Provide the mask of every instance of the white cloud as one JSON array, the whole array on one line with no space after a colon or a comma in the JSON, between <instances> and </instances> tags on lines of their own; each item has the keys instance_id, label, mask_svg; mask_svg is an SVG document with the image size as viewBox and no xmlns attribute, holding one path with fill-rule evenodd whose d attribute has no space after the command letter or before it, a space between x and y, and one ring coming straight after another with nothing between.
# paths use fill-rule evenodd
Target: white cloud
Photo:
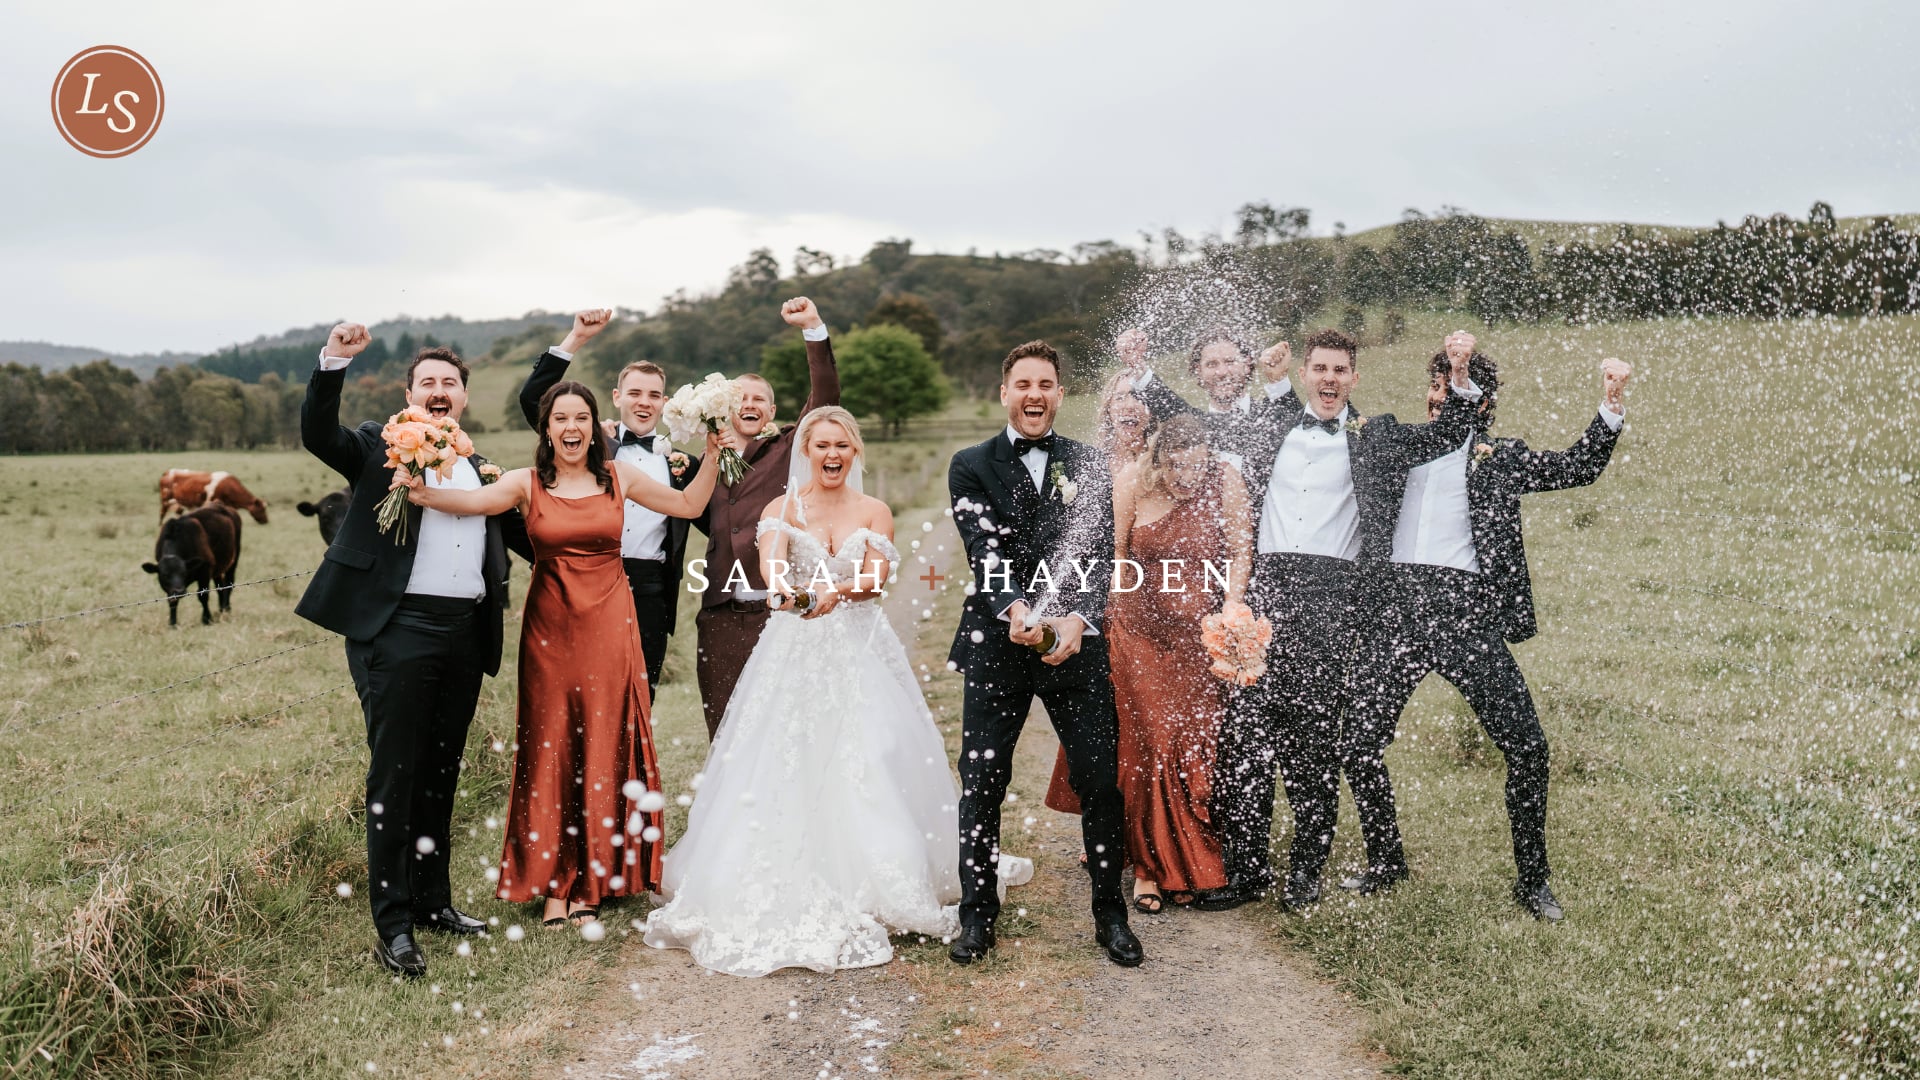
<instances>
[{"instance_id":1,"label":"white cloud","mask_svg":"<svg viewBox=\"0 0 1920 1080\"><path fill-rule=\"evenodd\" d=\"M1025 3L955 6L852 4L675 6L340 3L301 11L248 5L49 5L12 13L0 53L1 202L10 212L0 243L0 338L47 338L130 351L201 348L349 312L376 319L400 310L484 316L597 301L651 306L674 287L711 288L754 246L860 252L883 235L911 235L918 248L1007 250L1131 236L1142 227L1221 228L1239 203L1260 198L1312 208L1318 227L1384 224L1406 207L1454 204L1497 216L1699 222L1832 200L1843 214L1913 209L1920 104L1906 59L1920 12L1892 1L1823 11L1817 20L1786 0L1677 6L1645 0L1574 11L1477 2L1432 5ZM45 113L46 82L74 50L110 40L142 51L167 81L169 113L158 138L129 159L102 163L66 148Z\"/></svg>"}]
</instances>

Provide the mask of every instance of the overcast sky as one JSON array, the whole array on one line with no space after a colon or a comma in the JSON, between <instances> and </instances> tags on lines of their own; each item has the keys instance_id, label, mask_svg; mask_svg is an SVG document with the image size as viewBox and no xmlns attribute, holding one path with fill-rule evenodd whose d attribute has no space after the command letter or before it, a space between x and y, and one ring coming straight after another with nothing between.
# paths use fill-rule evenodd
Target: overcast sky
<instances>
[{"instance_id":1,"label":"overcast sky","mask_svg":"<svg viewBox=\"0 0 1920 1080\"><path fill-rule=\"evenodd\" d=\"M1312 209L1316 231L1388 224L1406 207L1451 204L1491 216L1697 224L1830 201L1841 215L1920 210L1920 5L1910 3L1679 2L1542 5L1531 3L913 3L739 5L386 3L7 4L0 49L0 336L131 351L202 350L320 320L439 314L490 317L608 303L652 309L672 289L709 290L754 246L771 246L788 269L796 244L857 256L879 237L910 236L917 251L1016 250L1106 238L1131 242L1140 228L1227 229L1236 206L1258 198ZM98 43L132 47L155 65L166 87L166 116L155 139L125 160L89 159L62 142L47 107L54 74L72 54Z\"/></svg>"}]
</instances>

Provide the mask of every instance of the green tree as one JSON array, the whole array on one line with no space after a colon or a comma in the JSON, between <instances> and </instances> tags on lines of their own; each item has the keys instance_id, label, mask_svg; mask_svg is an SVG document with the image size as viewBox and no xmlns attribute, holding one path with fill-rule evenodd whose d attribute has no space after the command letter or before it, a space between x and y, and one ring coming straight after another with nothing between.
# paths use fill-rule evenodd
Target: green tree
<instances>
[{"instance_id":1,"label":"green tree","mask_svg":"<svg viewBox=\"0 0 1920 1080\"><path fill-rule=\"evenodd\" d=\"M791 334L784 334L777 340L762 347L759 371L773 389L776 413L784 406L790 419L798 419L791 414L801 407L807 399L810 385L810 377L804 340ZM844 380L844 359L839 363Z\"/></svg>"},{"instance_id":2,"label":"green tree","mask_svg":"<svg viewBox=\"0 0 1920 1080\"><path fill-rule=\"evenodd\" d=\"M878 417L892 434L899 434L907 420L941 410L948 400L949 388L945 377L916 334L896 325L868 326L847 334L835 351L842 389L842 404L857 416Z\"/></svg>"},{"instance_id":3,"label":"green tree","mask_svg":"<svg viewBox=\"0 0 1920 1080\"><path fill-rule=\"evenodd\" d=\"M868 325L890 324L910 330L917 335L930 355L938 355L945 336L940 320L932 307L921 297L911 293L898 293L883 297L868 314L865 321Z\"/></svg>"}]
</instances>

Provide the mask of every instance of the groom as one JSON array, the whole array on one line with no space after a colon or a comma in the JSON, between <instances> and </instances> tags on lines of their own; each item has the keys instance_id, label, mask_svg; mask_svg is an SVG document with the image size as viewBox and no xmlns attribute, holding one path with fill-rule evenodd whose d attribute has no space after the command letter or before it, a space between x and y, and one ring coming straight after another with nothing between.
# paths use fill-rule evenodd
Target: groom
<instances>
[{"instance_id":1,"label":"groom","mask_svg":"<svg viewBox=\"0 0 1920 1080\"><path fill-rule=\"evenodd\" d=\"M1053 422L1064 396L1058 352L1041 340L1016 346L1003 362L1000 396L1009 420L1005 431L954 456L948 477L954 515L974 577L950 654L949 663L965 677L959 818L962 895L959 932L949 951L955 963L968 964L992 950L1000 902L997 887L1001 810L1011 778L1013 751L1035 696L1042 701L1064 748L1072 787L1083 807L1083 832L1097 941L1116 965L1139 966L1144 955L1128 924L1122 887L1123 809L1118 785L1117 721L1105 639L1098 634L1111 578L1112 513L1108 467L1093 448L1053 433ZM1038 652L1051 634L1052 651Z\"/></svg>"},{"instance_id":2,"label":"groom","mask_svg":"<svg viewBox=\"0 0 1920 1080\"><path fill-rule=\"evenodd\" d=\"M481 934L487 924L453 908L449 875L450 823L468 729L474 715L483 675L497 675L501 660L509 544L522 551L526 536L518 512L489 518L455 516L410 505L406 542L378 532L375 515L392 478L378 419L351 428L340 424L341 393L349 364L372 340L365 325L344 323L334 327L311 379L300 418L303 446L352 485L353 496L346 516L295 613L344 637L349 669L365 716L370 757L366 786L369 898L379 941L375 956L389 970L413 979L425 974L426 960L413 935L421 928L462 935ZM467 365L449 349L420 349L406 370L407 403L458 420L468 400ZM477 490L484 459L477 454L457 461L448 480L430 476L428 483Z\"/></svg>"}]
</instances>

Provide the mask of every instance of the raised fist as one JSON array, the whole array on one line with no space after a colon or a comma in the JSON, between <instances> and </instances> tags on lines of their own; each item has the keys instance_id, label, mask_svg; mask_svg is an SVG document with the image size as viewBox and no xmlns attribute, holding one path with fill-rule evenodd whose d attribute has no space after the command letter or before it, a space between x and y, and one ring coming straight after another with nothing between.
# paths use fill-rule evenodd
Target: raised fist
<instances>
[{"instance_id":1,"label":"raised fist","mask_svg":"<svg viewBox=\"0 0 1920 1080\"><path fill-rule=\"evenodd\" d=\"M812 301L805 297L795 297L785 302L781 309L782 318L789 324L804 329L814 329L823 325L823 321Z\"/></svg>"},{"instance_id":2,"label":"raised fist","mask_svg":"<svg viewBox=\"0 0 1920 1080\"><path fill-rule=\"evenodd\" d=\"M330 333L328 341L323 350L324 355L335 357L350 358L355 357L371 343L372 338L366 326L362 324L344 322L335 326Z\"/></svg>"},{"instance_id":3,"label":"raised fist","mask_svg":"<svg viewBox=\"0 0 1920 1080\"><path fill-rule=\"evenodd\" d=\"M576 351L609 325L613 317L612 309L583 309L575 315L573 324L562 345L562 350L570 353Z\"/></svg>"},{"instance_id":4,"label":"raised fist","mask_svg":"<svg viewBox=\"0 0 1920 1080\"><path fill-rule=\"evenodd\" d=\"M1449 361L1456 366L1465 363L1476 351L1477 341L1474 335L1461 329L1450 334L1445 338L1444 349Z\"/></svg>"},{"instance_id":5,"label":"raised fist","mask_svg":"<svg viewBox=\"0 0 1920 1080\"><path fill-rule=\"evenodd\" d=\"M1288 372L1291 362L1290 344L1283 340L1270 347L1259 356L1260 367L1267 382L1271 383L1284 381L1288 376Z\"/></svg>"},{"instance_id":6,"label":"raised fist","mask_svg":"<svg viewBox=\"0 0 1920 1080\"><path fill-rule=\"evenodd\" d=\"M1146 368L1149 345L1148 338L1145 332L1138 328L1129 328L1118 335L1115 341L1115 349L1121 364L1129 373L1139 373Z\"/></svg>"},{"instance_id":7,"label":"raised fist","mask_svg":"<svg viewBox=\"0 0 1920 1080\"><path fill-rule=\"evenodd\" d=\"M1632 368L1629 363L1615 358L1608 358L1602 361L1602 372L1605 398L1609 406L1618 411L1623 403L1624 390L1632 375Z\"/></svg>"}]
</instances>

